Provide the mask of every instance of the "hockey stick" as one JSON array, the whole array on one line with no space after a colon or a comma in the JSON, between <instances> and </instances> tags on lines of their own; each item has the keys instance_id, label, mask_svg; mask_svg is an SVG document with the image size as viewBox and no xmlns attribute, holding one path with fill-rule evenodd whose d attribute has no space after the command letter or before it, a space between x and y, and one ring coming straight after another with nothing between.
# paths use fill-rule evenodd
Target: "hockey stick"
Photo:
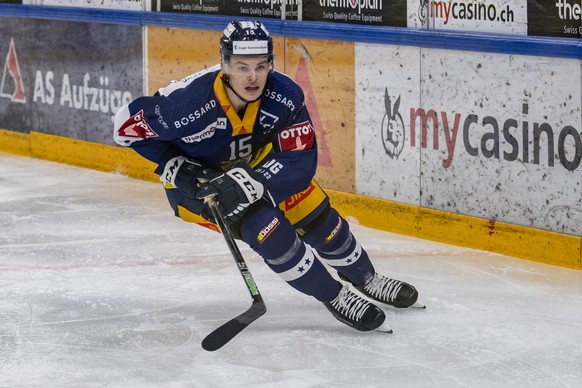
<instances>
[{"instance_id":1,"label":"hockey stick","mask_svg":"<svg viewBox=\"0 0 582 388\"><path fill-rule=\"evenodd\" d=\"M227 322L206 336L202 342L203 349L210 351L214 351L221 348L254 321L266 313L266 306L262 298L251 274L247 267L246 263L235 242L229 227L225 223L219 210L214 196L205 199L220 229L251 295L252 299L252 306L245 312Z\"/></svg>"}]
</instances>

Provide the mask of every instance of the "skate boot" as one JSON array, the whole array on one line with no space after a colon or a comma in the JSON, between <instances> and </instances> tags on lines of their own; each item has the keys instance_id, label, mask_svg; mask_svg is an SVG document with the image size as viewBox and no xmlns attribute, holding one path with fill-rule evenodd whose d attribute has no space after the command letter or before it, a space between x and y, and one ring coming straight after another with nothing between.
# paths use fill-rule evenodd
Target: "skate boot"
<instances>
[{"instance_id":1,"label":"skate boot","mask_svg":"<svg viewBox=\"0 0 582 388\"><path fill-rule=\"evenodd\" d=\"M382 275L375 273L372 279L363 286L353 285L356 289L366 296L376 301L390 305L397 308L407 308L415 304L418 298L418 292L411 284L397 280L388 278ZM343 280L350 282L344 275L339 274L339 277Z\"/></svg>"},{"instance_id":2,"label":"skate boot","mask_svg":"<svg viewBox=\"0 0 582 388\"><path fill-rule=\"evenodd\" d=\"M373 304L349 290L349 285L344 285L336 298L329 302L324 302L325 306L337 320L359 331L370 331L378 328L384 323L385 315L383 311Z\"/></svg>"}]
</instances>

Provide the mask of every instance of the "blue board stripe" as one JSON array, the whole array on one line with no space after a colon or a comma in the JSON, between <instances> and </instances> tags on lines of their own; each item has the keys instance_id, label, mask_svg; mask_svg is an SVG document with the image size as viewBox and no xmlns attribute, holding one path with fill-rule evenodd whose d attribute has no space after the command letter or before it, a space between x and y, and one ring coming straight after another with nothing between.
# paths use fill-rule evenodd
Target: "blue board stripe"
<instances>
[{"instance_id":1,"label":"blue board stripe","mask_svg":"<svg viewBox=\"0 0 582 388\"><path fill-rule=\"evenodd\" d=\"M264 22L267 27L273 34L289 37L413 46L420 47L502 53L582 59L582 39L525 36L519 35L433 30L391 27L352 25L348 24L270 19L258 19ZM145 26L161 26L205 30L220 30L234 17L197 14L127 11L67 7L37 6L0 3L0 17L18 17L100 23L140 25Z\"/></svg>"}]
</instances>

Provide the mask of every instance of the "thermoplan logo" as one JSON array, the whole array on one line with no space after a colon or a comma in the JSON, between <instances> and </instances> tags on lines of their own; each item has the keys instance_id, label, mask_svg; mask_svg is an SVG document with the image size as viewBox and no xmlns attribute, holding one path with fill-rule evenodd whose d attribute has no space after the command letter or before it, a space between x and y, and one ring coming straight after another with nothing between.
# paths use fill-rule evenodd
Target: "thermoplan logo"
<instances>
[{"instance_id":1,"label":"thermoplan logo","mask_svg":"<svg viewBox=\"0 0 582 388\"><path fill-rule=\"evenodd\" d=\"M567 0L556 0L555 5L558 11L558 15L561 20L577 21L581 20L582 11L582 7L580 3L570 2Z\"/></svg>"},{"instance_id":2,"label":"thermoplan logo","mask_svg":"<svg viewBox=\"0 0 582 388\"><path fill-rule=\"evenodd\" d=\"M11 38L7 55L6 55L3 68L2 75L0 82L0 97L9 99L13 102L26 103L26 97L22 78L16 50L13 38Z\"/></svg>"},{"instance_id":3,"label":"thermoplan logo","mask_svg":"<svg viewBox=\"0 0 582 388\"><path fill-rule=\"evenodd\" d=\"M399 114L401 97L390 97L386 88L384 97L385 111L382 121L382 139L386 153L391 159L396 159L404 149L407 142L411 148L419 147L436 151L446 156L442 161L442 167L446 169L450 167L459 153L473 157L503 160L507 162L514 162L552 167L557 163L570 172L578 169L582 160L582 137L579 130L570 125L552 125L549 117L545 116L545 122L531 122L528 118L530 107L527 101L522 103L520 117L501 117L485 114L440 111L422 107L409 107L408 112L410 134L405 133L403 117ZM416 145L419 137L421 145Z\"/></svg>"},{"instance_id":4,"label":"thermoplan logo","mask_svg":"<svg viewBox=\"0 0 582 388\"><path fill-rule=\"evenodd\" d=\"M248 4L267 5L272 9L276 6L281 6L284 1L287 6L297 6L298 4L298 0L238 0L238 3Z\"/></svg>"},{"instance_id":5,"label":"thermoplan logo","mask_svg":"<svg viewBox=\"0 0 582 388\"><path fill-rule=\"evenodd\" d=\"M319 0L319 5L325 7L346 8L356 10L359 15L363 10L382 10L382 0Z\"/></svg>"},{"instance_id":6,"label":"thermoplan logo","mask_svg":"<svg viewBox=\"0 0 582 388\"><path fill-rule=\"evenodd\" d=\"M573 25L564 25L563 30L564 34L571 35L582 35L581 27L579 22L582 18L582 8L581 4L577 3L571 3L566 0L556 0L555 5L558 11L558 17L565 22L574 23Z\"/></svg>"}]
</instances>

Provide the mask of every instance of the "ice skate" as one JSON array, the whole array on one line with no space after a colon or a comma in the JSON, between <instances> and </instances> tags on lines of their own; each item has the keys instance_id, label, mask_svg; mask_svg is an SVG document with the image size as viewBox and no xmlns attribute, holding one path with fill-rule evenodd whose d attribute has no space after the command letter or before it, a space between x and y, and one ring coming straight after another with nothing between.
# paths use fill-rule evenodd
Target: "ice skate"
<instances>
[{"instance_id":1,"label":"ice skate","mask_svg":"<svg viewBox=\"0 0 582 388\"><path fill-rule=\"evenodd\" d=\"M373 304L362 298L350 290L348 285L344 285L336 298L329 302L324 302L324 304L334 317L345 324L357 330L362 331L380 330L392 333L391 329L382 325L385 320L385 315L383 311Z\"/></svg>"},{"instance_id":2,"label":"ice skate","mask_svg":"<svg viewBox=\"0 0 582 388\"><path fill-rule=\"evenodd\" d=\"M388 278L375 272L373 277L363 286L354 285L355 288L367 297L376 301L390 305L397 308L407 308L412 306L422 308L426 307L420 303L417 303L418 293L416 289L411 285L405 282ZM344 275L338 274L342 280L349 281Z\"/></svg>"}]
</instances>

